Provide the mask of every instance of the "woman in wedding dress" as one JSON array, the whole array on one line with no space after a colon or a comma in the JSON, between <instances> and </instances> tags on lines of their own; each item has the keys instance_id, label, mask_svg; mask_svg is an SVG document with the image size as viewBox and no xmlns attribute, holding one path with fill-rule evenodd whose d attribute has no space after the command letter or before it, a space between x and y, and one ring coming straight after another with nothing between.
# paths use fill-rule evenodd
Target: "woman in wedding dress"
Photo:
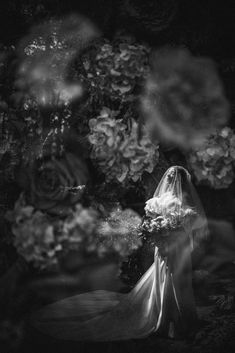
<instances>
[{"instance_id":1,"label":"woman in wedding dress","mask_svg":"<svg viewBox=\"0 0 235 353\"><path fill-rule=\"evenodd\" d=\"M157 188L152 199L146 202L146 212L154 212L154 207L157 207L156 213L162 217L190 210L194 211L194 217L187 217L180 223L180 227L171 230L168 244L162 251L156 235L155 251L152 265L129 293L123 294L100 290L81 294L59 301L47 306L33 315L32 320L33 326L44 333L60 339L83 341L113 341L143 338L155 332L165 336L174 337L180 334L185 334L197 319L197 315L192 286L191 252L196 242L204 238L207 234L207 221L201 205L191 181L191 176L183 167L175 166L167 170Z\"/></svg>"}]
</instances>

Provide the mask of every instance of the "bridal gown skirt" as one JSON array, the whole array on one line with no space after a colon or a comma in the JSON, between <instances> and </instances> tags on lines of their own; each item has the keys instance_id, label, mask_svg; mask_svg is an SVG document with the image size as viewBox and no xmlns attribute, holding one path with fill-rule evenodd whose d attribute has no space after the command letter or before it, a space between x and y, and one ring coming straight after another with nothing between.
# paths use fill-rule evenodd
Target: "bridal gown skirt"
<instances>
[{"instance_id":1,"label":"bridal gown skirt","mask_svg":"<svg viewBox=\"0 0 235 353\"><path fill-rule=\"evenodd\" d=\"M33 315L32 320L33 326L44 333L59 339L82 341L113 341L143 338L156 331L161 335L174 337L176 332L184 334L196 317L196 309L193 296L191 276L191 259L189 246L179 246L175 246L168 257L160 257L159 248L155 248L154 262L132 290L127 294L117 293L99 290L77 295L57 302L46 307Z\"/></svg>"}]
</instances>

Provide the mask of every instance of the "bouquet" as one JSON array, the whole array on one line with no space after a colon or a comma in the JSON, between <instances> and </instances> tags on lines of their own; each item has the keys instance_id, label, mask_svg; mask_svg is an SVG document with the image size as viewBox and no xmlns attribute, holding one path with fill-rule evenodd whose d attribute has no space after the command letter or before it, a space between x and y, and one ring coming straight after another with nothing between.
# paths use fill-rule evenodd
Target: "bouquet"
<instances>
[{"instance_id":1,"label":"bouquet","mask_svg":"<svg viewBox=\"0 0 235 353\"><path fill-rule=\"evenodd\" d=\"M145 209L146 217L145 217L141 227L145 239L149 240L155 244L157 242L158 246L163 243L168 243L174 231L183 227L190 221L190 219L196 215L196 213L193 209L188 206L183 204L182 200L170 192L166 192L160 196L149 199L146 203Z\"/></svg>"}]
</instances>

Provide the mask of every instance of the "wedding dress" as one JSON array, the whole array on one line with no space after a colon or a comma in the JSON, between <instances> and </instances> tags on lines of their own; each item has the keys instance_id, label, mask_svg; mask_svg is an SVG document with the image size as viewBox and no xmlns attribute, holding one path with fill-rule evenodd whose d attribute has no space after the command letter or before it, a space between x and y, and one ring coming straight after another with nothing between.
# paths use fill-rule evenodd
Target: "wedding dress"
<instances>
[{"instance_id":1,"label":"wedding dress","mask_svg":"<svg viewBox=\"0 0 235 353\"><path fill-rule=\"evenodd\" d=\"M185 332L197 317L192 285L191 253L194 242L207 235L207 224L204 212L192 184L190 175L184 168L176 166L168 169L157 188L154 197L164 197L165 192L170 192L181 200L181 206L186 204L197 212L197 216L194 221L175 231L175 239L166 257L162 255L157 245L156 246L152 265L129 293L124 294L100 290L81 294L62 300L47 306L32 316L32 325L44 333L60 339L83 341L113 341L144 338L154 332L172 337L177 333Z\"/></svg>"}]
</instances>

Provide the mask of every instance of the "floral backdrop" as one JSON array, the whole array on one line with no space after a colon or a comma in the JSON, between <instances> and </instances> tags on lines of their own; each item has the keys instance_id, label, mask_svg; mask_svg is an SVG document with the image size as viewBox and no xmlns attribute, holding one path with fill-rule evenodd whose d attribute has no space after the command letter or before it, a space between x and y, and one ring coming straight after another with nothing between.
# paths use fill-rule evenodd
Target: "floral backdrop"
<instances>
[{"instance_id":1,"label":"floral backdrop","mask_svg":"<svg viewBox=\"0 0 235 353\"><path fill-rule=\"evenodd\" d=\"M12 0L8 5L1 5L10 26L12 20L8 13L18 19L15 30L11 29L7 40L0 40L0 227L0 288L0 301L4 302L8 292L14 293L13 283L26 274L32 283L33 293L47 284L41 279L48 276L68 276L76 272L81 279L86 267L86 288L96 283L91 268L104 268L106 272L111 264L116 286L132 285L139 277L148 263L150 250L143 234L142 220L146 200L151 198L162 176L168 167L177 164L188 168L209 217L232 223L234 215L234 176L235 160L234 89L230 81L234 74L234 62L225 43L223 48L225 58L214 52L214 31L201 16L201 28L178 26L186 12L188 4L182 9L181 1L143 1L133 0L114 1L102 0L99 9L89 0L86 4L74 5L72 15L63 1L23 1L22 7ZM25 319L16 320L18 309L5 313L0 325L8 343L8 332L14 332L16 338L12 350L18 349L24 332ZM191 13L207 13L208 9L205 4L204 12L193 2ZM218 298L214 298L218 306Z\"/></svg>"}]
</instances>

